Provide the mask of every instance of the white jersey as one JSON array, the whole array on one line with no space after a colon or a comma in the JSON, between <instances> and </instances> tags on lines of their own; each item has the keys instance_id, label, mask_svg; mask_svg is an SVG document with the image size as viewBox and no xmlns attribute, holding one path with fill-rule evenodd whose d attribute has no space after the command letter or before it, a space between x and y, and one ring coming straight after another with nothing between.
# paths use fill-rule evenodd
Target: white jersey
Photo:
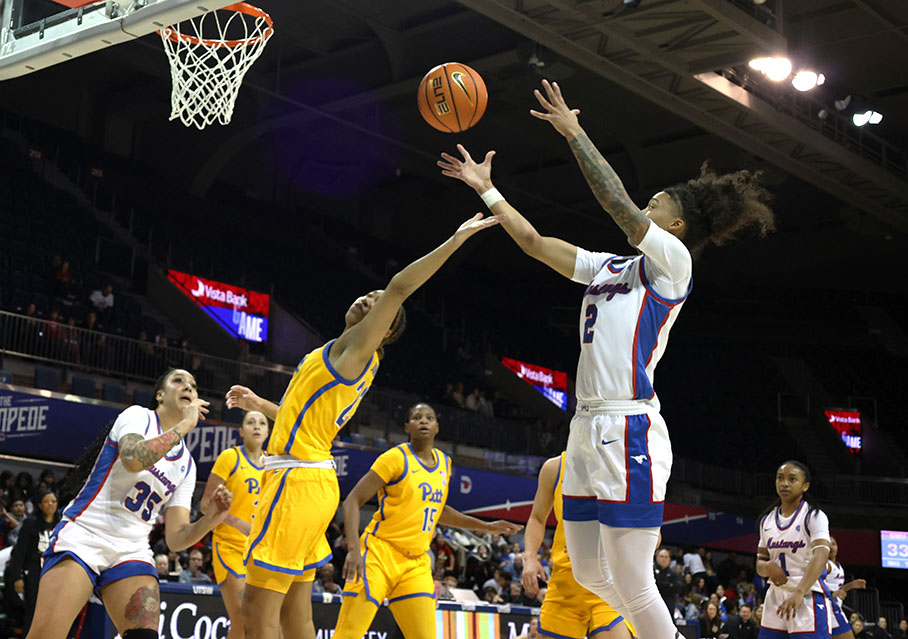
<instances>
[{"instance_id":1,"label":"white jersey","mask_svg":"<svg viewBox=\"0 0 908 639\"><path fill-rule=\"evenodd\" d=\"M834 592L842 588L845 582L845 573L844 569L838 561L833 561L831 560L827 562L826 571L826 576L824 580L830 595Z\"/></svg>"},{"instance_id":2,"label":"white jersey","mask_svg":"<svg viewBox=\"0 0 908 639\"><path fill-rule=\"evenodd\" d=\"M666 347L669 332L691 288L692 260L690 253L682 241L651 222L649 228L637 247L643 255L627 257L606 253L594 253L578 247L572 280L587 285L580 320L581 352L577 371L576 394L578 402L602 400L643 400L658 406L653 386L654 370Z\"/></svg>"},{"instance_id":3,"label":"white jersey","mask_svg":"<svg viewBox=\"0 0 908 639\"><path fill-rule=\"evenodd\" d=\"M76 523L87 528L124 541L124 547L130 544L147 546L147 538L159 512L165 507L177 506L190 509L196 478L196 468L188 449L183 442L150 468L136 473L126 470L119 456L118 443L126 434L135 433L145 438L157 436L162 432L158 416L154 411L138 406L130 406L119 415L106 440L86 483L78 494L63 511L63 521Z\"/></svg>"},{"instance_id":4,"label":"white jersey","mask_svg":"<svg viewBox=\"0 0 908 639\"><path fill-rule=\"evenodd\" d=\"M810 507L806 501L802 501L795 513L789 517L782 517L777 506L761 520L759 547L769 550L770 560L780 565L790 580L781 588L788 590L795 588L806 571L812 556L811 543L816 540L830 540L829 523L826 514L822 510L813 511L808 521L806 514ZM811 585L810 591L824 593L823 587L819 579ZM770 589L777 587L770 583Z\"/></svg>"}]
</instances>

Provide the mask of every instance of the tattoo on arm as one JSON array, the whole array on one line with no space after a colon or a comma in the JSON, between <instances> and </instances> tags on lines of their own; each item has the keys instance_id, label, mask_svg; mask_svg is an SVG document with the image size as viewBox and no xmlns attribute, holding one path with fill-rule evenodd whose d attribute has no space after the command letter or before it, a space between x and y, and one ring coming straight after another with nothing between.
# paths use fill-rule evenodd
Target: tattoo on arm
<instances>
[{"instance_id":1,"label":"tattoo on arm","mask_svg":"<svg viewBox=\"0 0 908 639\"><path fill-rule=\"evenodd\" d=\"M143 470L149 468L182 440L181 435L175 430L170 430L146 441L141 435L134 433L128 434L121 438L119 442L120 454L124 464L128 467L140 463Z\"/></svg>"},{"instance_id":2,"label":"tattoo on arm","mask_svg":"<svg viewBox=\"0 0 908 639\"><path fill-rule=\"evenodd\" d=\"M598 201L625 233L634 246L642 240L650 222L632 201L618 176L585 133L581 133L570 140L569 145L576 158L586 180Z\"/></svg>"},{"instance_id":3,"label":"tattoo on arm","mask_svg":"<svg viewBox=\"0 0 908 639\"><path fill-rule=\"evenodd\" d=\"M141 629L158 629L160 610L160 599L157 586L142 586L132 595L125 607L124 614L126 620L132 628Z\"/></svg>"}]
</instances>

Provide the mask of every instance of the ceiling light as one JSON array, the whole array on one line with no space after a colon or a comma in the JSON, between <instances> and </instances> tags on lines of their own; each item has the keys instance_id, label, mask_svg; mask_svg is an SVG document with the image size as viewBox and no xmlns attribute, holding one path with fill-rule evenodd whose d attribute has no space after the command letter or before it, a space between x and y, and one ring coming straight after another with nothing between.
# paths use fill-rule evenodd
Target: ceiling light
<instances>
[{"instance_id":1,"label":"ceiling light","mask_svg":"<svg viewBox=\"0 0 908 639\"><path fill-rule=\"evenodd\" d=\"M868 110L862 113L855 113L852 118L853 124L859 127L869 124L873 125L878 124L882 121L883 117L881 114L872 110Z\"/></svg>"},{"instance_id":2,"label":"ceiling light","mask_svg":"<svg viewBox=\"0 0 908 639\"><path fill-rule=\"evenodd\" d=\"M773 58L763 71L770 80L777 82L781 82L790 76L792 69L792 65L790 60L786 58Z\"/></svg>"},{"instance_id":3,"label":"ceiling light","mask_svg":"<svg viewBox=\"0 0 908 639\"><path fill-rule=\"evenodd\" d=\"M812 71L799 71L792 80L792 86L798 91L804 92L814 89L819 83L819 78L823 77Z\"/></svg>"},{"instance_id":4,"label":"ceiling light","mask_svg":"<svg viewBox=\"0 0 908 639\"><path fill-rule=\"evenodd\" d=\"M824 74L820 73L817 77L817 83L816 81L817 86L820 86L824 84L826 79Z\"/></svg>"},{"instance_id":5,"label":"ceiling light","mask_svg":"<svg viewBox=\"0 0 908 639\"><path fill-rule=\"evenodd\" d=\"M773 58L765 57L751 59L749 63L749 67L757 71L763 71L772 60Z\"/></svg>"},{"instance_id":6,"label":"ceiling light","mask_svg":"<svg viewBox=\"0 0 908 639\"><path fill-rule=\"evenodd\" d=\"M841 99L834 101L834 106L837 111L844 111L850 105L852 98L850 94L845 97Z\"/></svg>"}]
</instances>

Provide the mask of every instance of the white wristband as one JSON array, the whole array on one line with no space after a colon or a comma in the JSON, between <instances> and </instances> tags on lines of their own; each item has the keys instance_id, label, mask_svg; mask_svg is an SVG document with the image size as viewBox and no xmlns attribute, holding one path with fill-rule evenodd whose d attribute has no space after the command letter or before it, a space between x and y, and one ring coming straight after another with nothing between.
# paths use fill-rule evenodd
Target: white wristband
<instances>
[{"instance_id":1,"label":"white wristband","mask_svg":"<svg viewBox=\"0 0 908 639\"><path fill-rule=\"evenodd\" d=\"M504 200L505 199L495 187L494 187L481 194L481 198L489 209L496 203Z\"/></svg>"}]
</instances>

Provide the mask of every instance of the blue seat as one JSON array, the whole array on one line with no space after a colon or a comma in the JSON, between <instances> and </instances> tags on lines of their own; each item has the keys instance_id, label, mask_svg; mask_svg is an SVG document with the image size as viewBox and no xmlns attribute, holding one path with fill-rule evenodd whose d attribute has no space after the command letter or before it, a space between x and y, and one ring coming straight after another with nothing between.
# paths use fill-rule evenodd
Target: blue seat
<instances>
[{"instance_id":1,"label":"blue seat","mask_svg":"<svg viewBox=\"0 0 908 639\"><path fill-rule=\"evenodd\" d=\"M4 369L0 369L0 383L4 383L11 384L13 383L13 374L9 371Z\"/></svg>"},{"instance_id":2,"label":"blue seat","mask_svg":"<svg viewBox=\"0 0 908 639\"><path fill-rule=\"evenodd\" d=\"M103 382L102 389L102 400L123 405L125 401L126 390L124 385L120 383L111 381Z\"/></svg>"},{"instance_id":3,"label":"blue seat","mask_svg":"<svg viewBox=\"0 0 908 639\"><path fill-rule=\"evenodd\" d=\"M137 387L134 392L133 399L133 404L142 406L148 408L152 408L156 404L154 401L154 393L153 389L145 387Z\"/></svg>"},{"instance_id":4,"label":"blue seat","mask_svg":"<svg viewBox=\"0 0 908 639\"><path fill-rule=\"evenodd\" d=\"M59 390L62 380L62 374L60 370L55 368L43 366L35 366L34 382L35 388L49 390L55 392Z\"/></svg>"},{"instance_id":5,"label":"blue seat","mask_svg":"<svg viewBox=\"0 0 908 639\"><path fill-rule=\"evenodd\" d=\"M90 377L79 375L73 375L71 385L71 393L83 397L94 399L96 387L95 379Z\"/></svg>"},{"instance_id":6,"label":"blue seat","mask_svg":"<svg viewBox=\"0 0 908 639\"><path fill-rule=\"evenodd\" d=\"M350 442L354 444L363 445L367 445L367 441L365 436L361 434L357 433L350 433Z\"/></svg>"},{"instance_id":7,"label":"blue seat","mask_svg":"<svg viewBox=\"0 0 908 639\"><path fill-rule=\"evenodd\" d=\"M377 437L373 439L373 443L374 447L380 450L387 450L389 446L388 445L388 441L383 437Z\"/></svg>"}]
</instances>

